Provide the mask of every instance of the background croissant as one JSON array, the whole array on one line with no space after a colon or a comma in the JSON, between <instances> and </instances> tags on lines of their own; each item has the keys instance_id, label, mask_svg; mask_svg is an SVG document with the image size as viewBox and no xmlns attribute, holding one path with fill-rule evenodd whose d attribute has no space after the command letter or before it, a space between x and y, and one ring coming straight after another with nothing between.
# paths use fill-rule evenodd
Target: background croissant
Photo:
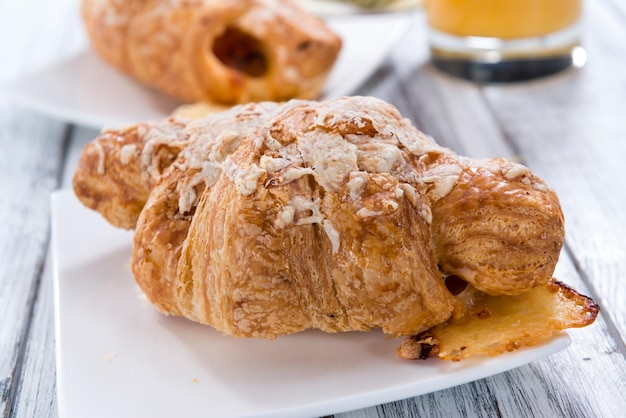
<instances>
[{"instance_id":1,"label":"background croissant","mask_svg":"<svg viewBox=\"0 0 626 418\"><path fill-rule=\"evenodd\" d=\"M82 0L82 15L92 46L108 63L152 87L185 102L193 102L203 100L224 103L238 103L263 100L286 100L292 98L313 98L317 96L339 53L342 41L321 20L305 12L288 0L267 1L257 0L182 0L178 1L150 0Z\"/></svg>"},{"instance_id":2,"label":"background croissant","mask_svg":"<svg viewBox=\"0 0 626 418\"><path fill-rule=\"evenodd\" d=\"M381 328L391 335L415 335L449 319L459 305L442 278L456 275L488 295L516 295L546 284L551 277L564 239L563 216L555 193L525 167L502 159L476 160L460 157L421 133L391 105L370 97L353 97L321 102L291 101L286 104L266 103L244 105L194 121L171 119L105 132L84 149L74 180L75 193L85 205L99 211L114 225L135 229L132 262L133 274L150 301L165 313L183 316L212 326L231 336L270 338L314 327L330 332Z\"/></svg>"}]
</instances>

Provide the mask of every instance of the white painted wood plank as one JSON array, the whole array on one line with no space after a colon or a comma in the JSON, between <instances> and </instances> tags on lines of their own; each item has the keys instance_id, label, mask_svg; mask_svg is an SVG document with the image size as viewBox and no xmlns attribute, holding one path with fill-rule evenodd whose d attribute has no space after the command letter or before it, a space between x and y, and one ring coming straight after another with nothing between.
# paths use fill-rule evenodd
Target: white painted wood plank
<instances>
[{"instance_id":1,"label":"white painted wood plank","mask_svg":"<svg viewBox=\"0 0 626 418\"><path fill-rule=\"evenodd\" d=\"M53 281L51 269L51 265L47 263L40 285L34 309L30 332L27 337L24 354L24 363L19 378L20 386L16 392L11 416L18 418L30 418L34 417L41 418L58 418L55 353L54 301L53 294Z\"/></svg>"},{"instance_id":2,"label":"white painted wood plank","mask_svg":"<svg viewBox=\"0 0 626 418\"><path fill-rule=\"evenodd\" d=\"M54 302L52 268L49 253L34 309L31 330L27 337L22 372L20 378L21 384L14 401L14 409L11 415L16 418L45 417L54 418L58 416L56 373L54 312ZM64 158L61 179L58 188L71 188L71 181L81 150L86 143L97 136L98 131L92 129L80 127L73 127L70 133L68 149Z\"/></svg>"},{"instance_id":3,"label":"white painted wood plank","mask_svg":"<svg viewBox=\"0 0 626 418\"><path fill-rule=\"evenodd\" d=\"M31 319L33 304L39 289L40 278L49 240L49 194L56 188L60 172L63 152L64 124L14 107L7 103L0 101L0 197L0 246L0 317L2 321L0 328L0 410L0 416L5 416L10 406L11 396L16 390L17 378L22 366L25 339Z\"/></svg>"},{"instance_id":4,"label":"white painted wood plank","mask_svg":"<svg viewBox=\"0 0 626 418\"><path fill-rule=\"evenodd\" d=\"M13 402L14 408L10 416L17 417L47 417L54 418L58 416L56 373L54 310L54 302L52 268L50 261L50 253L48 255L34 309L30 333L26 338L25 349L23 359L22 373L19 377L20 386ZM69 134L69 144L64 157L61 179L58 188L71 188L71 181L81 150L86 143L97 136L98 131L92 129L74 126Z\"/></svg>"}]
</instances>

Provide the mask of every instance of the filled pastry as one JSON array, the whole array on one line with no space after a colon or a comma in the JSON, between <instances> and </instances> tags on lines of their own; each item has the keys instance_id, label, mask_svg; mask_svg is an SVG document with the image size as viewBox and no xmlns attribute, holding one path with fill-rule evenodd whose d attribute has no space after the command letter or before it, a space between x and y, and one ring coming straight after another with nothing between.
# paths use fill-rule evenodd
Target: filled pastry
<instances>
[{"instance_id":1,"label":"filled pastry","mask_svg":"<svg viewBox=\"0 0 626 418\"><path fill-rule=\"evenodd\" d=\"M199 0L82 0L82 16L93 48L105 61L143 83L185 102L207 101L227 104L266 100L280 101L295 98L311 99L318 96L341 48L341 40L322 20L302 10L290 0Z\"/></svg>"},{"instance_id":2,"label":"filled pastry","mask_svg":"<svg viewBox=\"0 0 626 418\"><path fill-rule=\"evenodd\" d=\"M268 102L243 105L196 120L173 118L104 132L83 150L74 179L74 192L85 205L100 212L112 225L135 229L131 265L135 279L147 297L160 311L207 324L230 336L273 338L315 327L327 332L382 330L392 336L412 336L400 350L402 357L421 358L436 354L454 361L472 354L493 354L543 341L561 329L586 325L594 321L599 308L588 298L551 279L564 239L563 215L556 194L525 166L501 159L476 160L458 156L419 131L392 106L372 97L352 97L319 102L293 100L283 104ZM484 325L493 339L477 341L473 336ZM519 328L505 331L500 318L518 322Z\"/></svg>"}]
</instances>

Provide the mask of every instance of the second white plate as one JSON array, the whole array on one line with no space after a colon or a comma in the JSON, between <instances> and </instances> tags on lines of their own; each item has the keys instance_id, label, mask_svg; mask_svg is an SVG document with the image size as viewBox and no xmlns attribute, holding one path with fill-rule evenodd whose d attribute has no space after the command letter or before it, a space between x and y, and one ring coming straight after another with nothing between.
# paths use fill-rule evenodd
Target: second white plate
<instances>
[{"instance_id":1,"label":"second white plate","mask_svg":"<svg viewBox=\"0 0 626 418\"><path fill-rule=\"evenodd\" d=\"M170 114L180 103L140 84L106 64L89 49L36 74L19 79L0 87L0 94L9 96L27 106L67 121L99 129L105 126L115 126L162 118ZM415 17L414 13L366 14L328 18L328 23L342 39L343 45L340 55L327 81L322 98L339 97L353 93L380 65L393 46L407 30Z\"/></svg>"}]
</instances>

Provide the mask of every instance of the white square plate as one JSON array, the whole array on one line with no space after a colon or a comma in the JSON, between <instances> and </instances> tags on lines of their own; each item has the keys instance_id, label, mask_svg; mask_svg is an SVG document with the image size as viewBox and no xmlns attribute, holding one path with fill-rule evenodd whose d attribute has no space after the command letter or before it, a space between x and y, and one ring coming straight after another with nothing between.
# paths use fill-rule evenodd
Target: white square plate
<instances>
[{"instance_id":1,"label":"white square plate","mask_svg":"<svg viewBox=\"0 0 626 418\"><path fill-rule=\"evenodd\" d=\"M88 49L73 57L58 63L38 73L30 75L0 86L0 96L7 96L31 108L67 121L99 129L105 126L118 126L141 121L160 119L170 114L180 103L152 89L146 87L114 69L97 57L93 51ZM342 38L342 50L326 82L322 98L335 98L353 93L380 65L392 48L416 18L416 12L408 13L364 14L327 18L328 25ZM425 39L416 39L415 42L425 42Z\"/></svg>"},{"instance_id":2,"label":"white square plate","mask_svg":"<svg viewBox=\"0 0 626 418\"><path fill-rule=\"evenodd\" d=\"M465 383L515 368L566 348L570 341L566 332L544 345L516 351L492 358L476 358L455 363L438 360L414 361L400 359L395 352L402 339L391 339L378 332L333 334L312 331L281 337L274 341L238 339L223 336L211 328L182 319L161 315L143 298L133 280L129 267L132 233L111 227L98 214L83 207L70 190L54 193L52 204L52 237L55 287L58 393L61 418L106 417L311 417L351 410L423 394Z\"/></svg>"}]
</instances>

